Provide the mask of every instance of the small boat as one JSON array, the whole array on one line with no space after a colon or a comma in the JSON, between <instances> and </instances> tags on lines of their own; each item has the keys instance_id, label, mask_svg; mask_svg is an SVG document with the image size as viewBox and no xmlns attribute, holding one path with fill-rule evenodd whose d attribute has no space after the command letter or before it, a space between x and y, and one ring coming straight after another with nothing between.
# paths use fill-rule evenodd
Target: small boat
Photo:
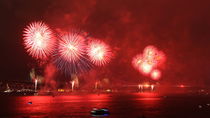
<instances>
[{"instance_id":1,"label":"small boat","mask_svg":"<svg viewBox=\"0 0 210 118\"><path fill-rule=\"evenodd\" d=\"M104 108L100 109L94 108L93 109L91 112L92 116L108 116L110 113L108 109Z\"/></svg>"},{"instance_id":2,"label":"small boat","mask_svg":"<svg viewBox=\"0 0 210 118\"><path fill-rule=\"evenodd\" d=\"M32 102L28 102L28 104L32 104Z\"/></svg>"}]
</instances>

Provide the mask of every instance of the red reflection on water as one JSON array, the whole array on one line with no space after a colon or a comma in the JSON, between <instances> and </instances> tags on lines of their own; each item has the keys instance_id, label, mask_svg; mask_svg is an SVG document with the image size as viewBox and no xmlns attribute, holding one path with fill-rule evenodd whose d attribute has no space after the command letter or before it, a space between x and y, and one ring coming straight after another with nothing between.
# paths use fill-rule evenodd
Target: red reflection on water
<instances>
[{"instance_id":1,"label":"red reflection on water","mask_svg":"<svg viewBox=\"0 0 210 118\"><path fill-rule=\"evenodd\" d=\"M157 93L145 92L141 93L137 93L138 96L145 97L157 97L159 95Z\"/></svg>"},{"instance_id":2,"label":"red reflection on water","mask_svg":"<svg viewBox=\"0 0 210 118\"><path fill-rule=\"evenodd\" d=\"M92 108L110 108L110 104L108 104L111 98L110 97L108 94L91 94L87 96L86 99L88 106L92 107L91 108L92 111Z\"/></svg>"},{"instance_id":3,"label":"red reflection on water","mask_svg":"<svg viewBox=\"0 0 210 118\"><path fill-rule=\"evenodd\" d=\"M142 114L144 114L145 116L152 117L155 113L155 117L156 116L160 113L155 111L159 111L159 107L162 101L162 99L158 93L154 93L146 92L143 93L139 93L137 94L138 98L137 97L136 101L137 99L136 104L139 106L137 107L141 107L139 109L143 111Z\"/></svg>"},{"instance_id":4,"label":"red reflection on water","mask_svg":"<svg viewBox=\"0 0 210 118\"><path fill-rule=\"evenodd\" d=\"M138 96L137 100L139 104L139 105L143 105L145 109L146 108L152 108L156 106L161 102L159 101L163 99L157 94L159 93L152 93L146 92L144 93L139 93Z\"/></svg>"},{"instance_id":5,"label":"red reflection on water","mask_svg":"<svg viewBox=\"0 0 210 118\"><path fill-rule=\"evenodd\" d=\"M88 95L87 98L88 99L102 100L104 100L108 98L108 95L106 94L90 94L92 95Z\"/></svg>"},{"instance_id":6,"label":"red reflection on water","mask_svg":"<svg viewBox=\"0 0 210 118\"><path fill-rule=\"evenodd\" d=\"M137 115L141 115L141 113L139 114L139 111L146 111L146 113L150 112L154 112L153 109L159 108L158 105L160 102L161 98L155 93L151 93L147 93L125 94L86 94L80 95L58 96L28 96L14 97L9 101L13 101L15 106L11 106L12 112L16 114L21 117L54 117L52 116L60 117L64 116L73 117L77 116L80 117L86 116L86 117L90 116L90 111L94 108L108 108L112 114L113 118L116 115L120 115L121 113L123 118L124 115L122 113L129 111L134 118ZM28 102L30 102L33 104L28 104Z\"/></svg>"},{"instance_id":7,"label":"red reflection on water","mask_svg":"<svg viewBox=\"0 0 210 118\"><path fill-rule=\"evenodd\" d=\"M182 88L186 87L182 84L178 87Z\"/></svg>"},{"instance_id":8,"label":"red reflection on water","mask_svg":"<svg viewBox=\"0 0 210 118\"><path fill-rule=\"evenodd\" d=\"M25 101L27 104L27 102L40 103L47 103L51 102L52 98L51 96L28 96L26 97L21 97L21 100Z\"/></svg>"},{"instance_id":9,"label":"red reflection on water","mask_svg":"<svg viewBox=\"0 0 210 118\"><path fill-rule=\"evenodd\" d=\"M23 115L23 116L27 115L35 117L37 116L42 117L49 116L53 116L53 114L57 115L60 114L64 114L68 116L71 116L72 114L77 115L86 115L86 116L90 115L90 111L94 108L107 108L109 107L108 102L110 99L109 95L105 94L89 94L85 95L79 95L59 96L25 96L17 97L16 100L17 100L15 104L16 104L14 111L19 114Z\"/></svg>"},{"instance_id":10,"label":"red reflection on water","mask_svg":"<svg viewBox=\"0 0 210 118\"><path fill-rule=\"evenodd\" d=\"M40 117L46 117L48 113L54 112L53 107L54 107L53 102L53 97L51 96L22 96L18 97L14 97L15 103L15 107L11 109L14 109L15 113L20 115L20 117L32 116L35 117L39 116Z\"/></svg>"}]
</instances>

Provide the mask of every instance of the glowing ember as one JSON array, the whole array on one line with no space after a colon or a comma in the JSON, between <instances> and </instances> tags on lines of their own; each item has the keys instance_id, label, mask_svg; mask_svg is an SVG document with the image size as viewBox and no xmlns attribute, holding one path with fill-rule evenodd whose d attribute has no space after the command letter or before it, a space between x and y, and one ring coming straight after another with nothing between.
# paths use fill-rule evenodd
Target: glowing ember
<instances>
[{"instance_id":1,"label":"glowing ember","mask_svg":"<svg viewBox=\"0 0 210 118\"><path fill-rule=\"evenodd\" d=\"M98 40L94 40L90 42L88 46L88 54L91 61L93 63L98 66L101 66L106 64L110 61L111 57L112 54L110 49L108 45L107 45L103 42Z\"/></svg>"},{"instance_id":2,"label":"glowing ember","mask_svg":"<svg viewBox=\"0 0 210 118\"><path fill-rule=\"evenodd\" d=\"M33 57L37 59L47 59L48 57L52 52L54 47L55 39L51 30L45 23L41 22L34 22L30 24L25 28L23 36L25 37L23 38L25 47L26 48L28 53Z\"/></svg>"},{"instance_id":3,"label":"glowing ember","mask_svg":"<svg viewBox=\"0 0 210 118\"><path fill-rule=\"evenodd\" d=\"M157 70L153 70L151 73L151 78L154 80L159 80L159 79L161 76L161 71Z\"/></svg>"}]
</instances>

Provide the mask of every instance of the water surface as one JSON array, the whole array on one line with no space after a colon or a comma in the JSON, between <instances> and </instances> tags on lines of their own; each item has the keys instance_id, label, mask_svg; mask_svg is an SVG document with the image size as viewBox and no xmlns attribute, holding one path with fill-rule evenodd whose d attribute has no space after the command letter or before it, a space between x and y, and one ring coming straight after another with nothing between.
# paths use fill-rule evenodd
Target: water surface
<instances>
[{"instance_id":1,"label":"water surface","mask_svg":"<svg viewBox=\"0 0 210 118\"><path fill-rule=\"evenodd\" d=\"M9 117L20 118L36 118L40 117L49 118L58 118L56 117L65 118L92 118L90 112L94 107L101 108L108 108L110 111L110 115L106 118L143 118L141 117L150 118L210 118L210 96L208 95L185 94L167 95L162 95L155 93L114 93L112 94L86 94L78 95L58 96L52 97L54 96L0 96L1 109L0 113L0 117L5 118ZM28 102L32 102L32 104L28 104Z\"/></svg>"}]
</instances>

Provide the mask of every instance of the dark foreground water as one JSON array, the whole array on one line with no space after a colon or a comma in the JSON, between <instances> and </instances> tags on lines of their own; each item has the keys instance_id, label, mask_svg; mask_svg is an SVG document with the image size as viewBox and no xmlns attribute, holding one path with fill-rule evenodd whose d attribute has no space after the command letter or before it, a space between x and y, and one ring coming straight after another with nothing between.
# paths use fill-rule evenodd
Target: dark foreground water
<instances>
[{"instance_id":1,"label":"dark foreground water","mask_svg":"<svg viewBox=\"0 0 210 118\"><path fill-rule=\"evenodd\" d=\"M64 96L11 96L0 96L0 106L1 104L0 118L14 117L15 118L37 118L41 117L46 118L81 118L89 118L93 117L90 113L93 107L102 108L107 108L110 110L110 114L107 118L210 118L210 95L185 94L167 95L162 95L155 93L139 93L125 94L115 93L113 94L99 94L101 95L93 94L74 95ZM32 104L28 104L31 100Z\"/></svg>"}]
</instances>

